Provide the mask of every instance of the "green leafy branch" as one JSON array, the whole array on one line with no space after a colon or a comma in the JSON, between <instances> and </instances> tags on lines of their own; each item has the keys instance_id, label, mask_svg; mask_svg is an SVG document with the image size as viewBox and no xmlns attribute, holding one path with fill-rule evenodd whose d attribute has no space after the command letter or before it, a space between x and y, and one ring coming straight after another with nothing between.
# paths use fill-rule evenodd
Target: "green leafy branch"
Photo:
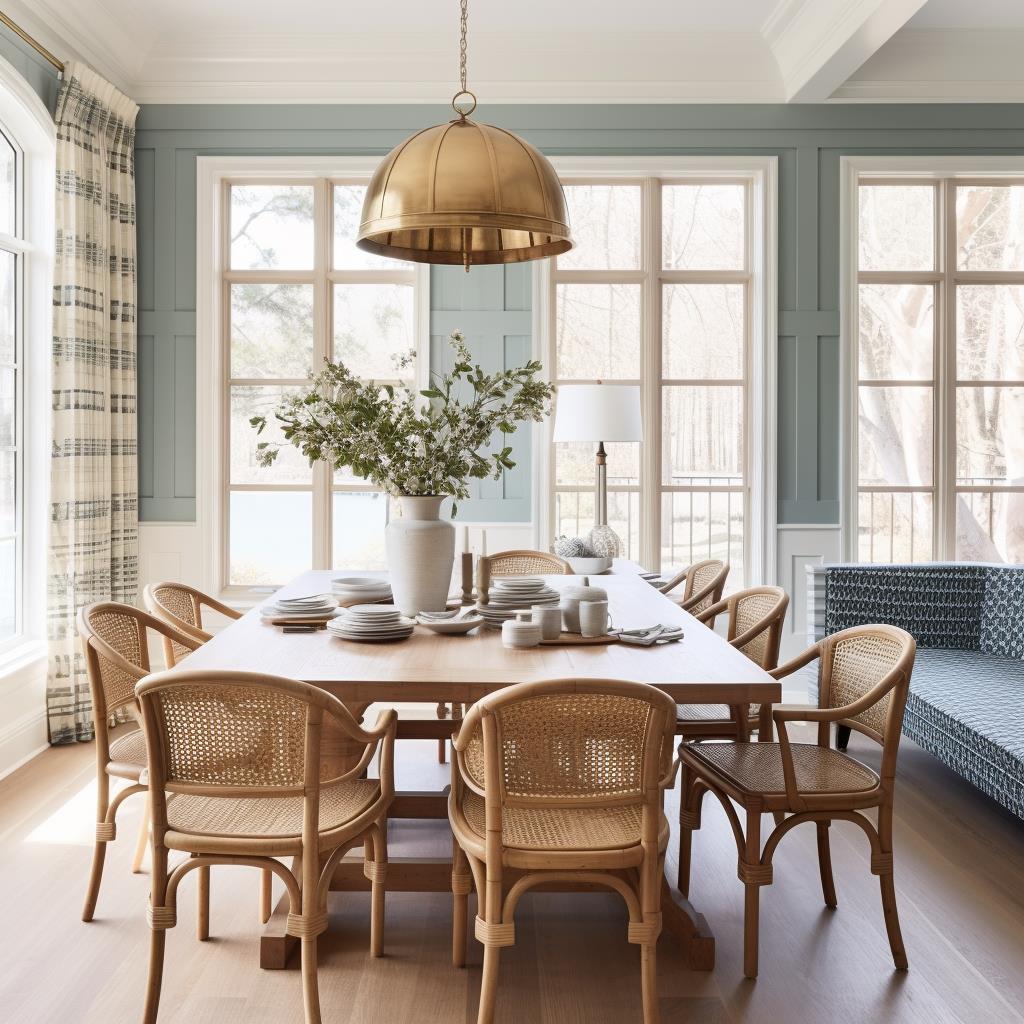
<instances>
[{"instance_id":1,"label":"green leafy branch","mask_svg":"<svg viewBox=\"0 0 1024 1024\"><path fill-rule=\"evenodd\" d=\"M473 361L461 332L455 331L449 339L456 356L451 370L444 374L430 373L429 386L416 394L411 388L358 379L344 364L329 362L312 380L308 391L285 398L274 412L285 442L257 442L257 463L270 467L284 445L293 445L312 463L323 459L337 469L346 469L395 495L450 496L456 499L469 498L468 482L473 479L500 478L502 472L515 466L509 446L487 453L493 433L513 434L521 422L540 422L550 411L555 386L539 378L541 363L533 359L523 366L488 375ZM260 435L268 425L266 416L254 416L249 421ZM406 370L414 359L411 353L397 360L399 370Z\"/></svg>"}]
</instances>

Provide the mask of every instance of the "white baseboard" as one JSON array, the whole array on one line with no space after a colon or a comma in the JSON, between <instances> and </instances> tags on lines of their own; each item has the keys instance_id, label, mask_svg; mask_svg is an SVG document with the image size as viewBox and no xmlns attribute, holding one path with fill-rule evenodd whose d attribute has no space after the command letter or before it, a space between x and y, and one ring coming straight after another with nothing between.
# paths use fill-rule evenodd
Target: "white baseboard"
<instances>
[{"instance_id":1,"label":"white baseboard","mask_svg":"<svg viewBox=\"0 0 1024 1024\"><path fill-rule=\"evenodd\" d=\"M27 712L0 729L0 780L17 770L48 747L48 740L45 707Z\"/></svg>"}]
</instances>

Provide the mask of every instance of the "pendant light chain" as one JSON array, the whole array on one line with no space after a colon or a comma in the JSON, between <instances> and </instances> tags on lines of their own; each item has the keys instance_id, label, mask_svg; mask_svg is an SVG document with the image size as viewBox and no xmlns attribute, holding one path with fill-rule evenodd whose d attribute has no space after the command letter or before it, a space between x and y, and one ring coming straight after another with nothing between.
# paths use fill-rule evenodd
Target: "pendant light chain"
<instances>
[{"instance_id":1,"label":"pendant light chain","mask_svg":"<svg viewBox=\"0 0 1024 1024\"><path fill-rule=\"evenodd\" d=\"M468 11L468 0L461 0L461 7L460 30L461 35L460 44L460 84L462 92L466 92L467 78L467 33Z\"/></svg>"}]
</instances>

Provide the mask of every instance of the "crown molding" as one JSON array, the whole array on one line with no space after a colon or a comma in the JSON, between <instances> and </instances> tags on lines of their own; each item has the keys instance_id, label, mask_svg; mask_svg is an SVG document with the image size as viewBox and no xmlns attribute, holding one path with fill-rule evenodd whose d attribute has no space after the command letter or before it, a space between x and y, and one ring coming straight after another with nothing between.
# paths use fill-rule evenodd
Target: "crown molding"
<instances>
[{"instance_id":1,"label":"crown molding","mask_svg":"<svg viewBox=\"0 0 1024 1024\"><path fill-rule=\"evenodd\" d=\"M783 88L774 62L757 32L654 33L556 32L476 33L469 66L470 87L486 103L540 102L647 103L780 102ZM310 37L209 36L201 41L162 39L143 64L132 94L139 103L341 103L447 103L456 89L457 49L449 32L397 33L384 37L379 33Z\"/></svg>"},{"instance_id":2,"label":"crown molding","mask_svg":"<svg viewBox=\"0 0 1024 1024\"><path fill-rule=\"evenodd\" d=\"M32 0L31 6L23 0L5 0L5 12L63 61L74 59L88 65L122 91L129 95L147 52L155 41L153 37L131 32L98 3L89 4L88 14L79 6L54 0Z\"/></svg>"}]
</instances>

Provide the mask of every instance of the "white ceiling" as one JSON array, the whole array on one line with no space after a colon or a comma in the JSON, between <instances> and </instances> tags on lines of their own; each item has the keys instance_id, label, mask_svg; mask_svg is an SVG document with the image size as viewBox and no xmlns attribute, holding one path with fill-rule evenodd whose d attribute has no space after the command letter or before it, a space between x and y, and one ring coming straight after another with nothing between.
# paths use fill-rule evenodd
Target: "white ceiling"
<instances>
[{"instance_id":1,"label":"white ceiling","mask_svg":"<svg viewBox=\"0 0 1024 1024\"><path fill-rule=\"evenodd\" d=\"M513 0L470 0L469 80L483 102L643 102L1024 101L1024 0ZM87 61L139 102L445 102L456 89L459 0L4 0L4 10L58 54Z\"/></svg>"}]
</instances>

